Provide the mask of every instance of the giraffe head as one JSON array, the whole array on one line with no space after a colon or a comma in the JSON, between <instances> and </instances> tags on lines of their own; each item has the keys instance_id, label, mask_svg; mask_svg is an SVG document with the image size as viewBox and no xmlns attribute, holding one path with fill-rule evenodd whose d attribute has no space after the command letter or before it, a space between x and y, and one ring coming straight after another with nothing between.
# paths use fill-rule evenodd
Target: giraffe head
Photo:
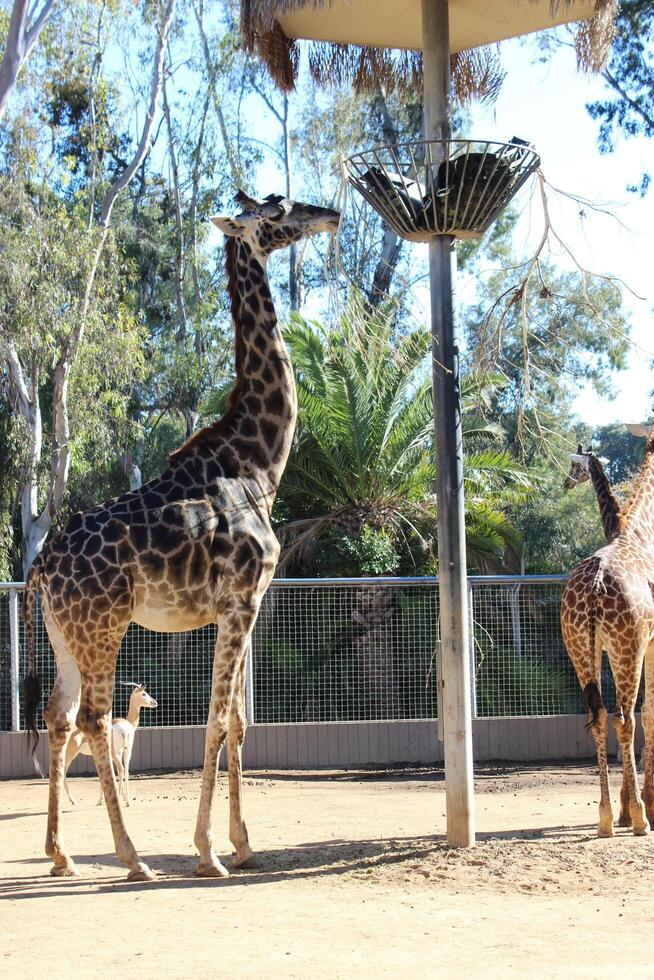
<instances>
[{"instance_id":1,"label":"giraffe head","mask_svg":"<svg viewBox=\"0 0 654 980\"><path fill-rule=\"evenodd\" d=\"M564 489L571 489L581 483L588 481L590 478L590 462L593 458L603 465L607 464L608 460L599 458L589 449L584 451L580 442L577 448L577 452L570 455L570 470L564 481Z\"/></svg>"},{"instance_id":2,"label":"giraffe head","mask_svg":"<svg viewBox=\"0 0 654 980\"><path fill-rule=\"evenodd\" d=\"M292 201L279 195L272 194L261 200L250 197L238 190L235 200L242 210L236 216L214 215L211 220L228 237L239 238L248 243L254 253L265 260L274 250L287 247L302 239L323 232L336 232L341 215L334 210Z\"/></svg>"}]
</instances>

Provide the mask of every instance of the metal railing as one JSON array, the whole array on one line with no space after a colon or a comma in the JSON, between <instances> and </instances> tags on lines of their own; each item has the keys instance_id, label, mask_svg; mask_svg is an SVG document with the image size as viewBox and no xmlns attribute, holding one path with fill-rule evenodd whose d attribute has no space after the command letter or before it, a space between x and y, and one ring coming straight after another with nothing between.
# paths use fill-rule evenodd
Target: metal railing
<instances>
[{"instance_id":1,"label":"metal railing","mask_svg":"<svg viewBox=\"0 0 654 980\"><path fill-rule=\"evenodd\" d=\"M437 716L438 581L433 578L393 578L275 579L264 600L252 640L247 689L248 716L251 723L289 723L431 719ZM563 644L559 624L560 598L567 576L472 576L468 579L471 641L472 711L477 718L575 713L583 711L578 685ZM144 681L159 703L159 709L141 714L143 726L204 725L208 708L216 629L213 625L188 633L152 633L132 623L122 643L117 664L117 679ZM19 730L23 724L20 702L20 680L27 670L27 645L19 608L23 583L0 583L0 730ZM37 663L46 699L55 677L54 657L37 608L36 623ZM129 689L116 686L114 711L126 712Z\"/></svg>"}]
</instances>

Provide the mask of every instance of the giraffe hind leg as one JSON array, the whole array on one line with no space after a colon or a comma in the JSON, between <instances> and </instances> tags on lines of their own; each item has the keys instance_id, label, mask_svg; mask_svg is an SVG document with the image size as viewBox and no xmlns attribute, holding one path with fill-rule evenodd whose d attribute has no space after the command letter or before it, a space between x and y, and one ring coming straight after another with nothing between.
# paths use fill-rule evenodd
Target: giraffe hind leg
<instances>
[{"instance_id":1,"label":"giraffe hind leg","mask_svg":"<svg viewBox=\"0 0 654 980\"><path fill-rule=\"evenodd\" d=\"M599 837L613 837L613 811L611 801L608 774L607 748L608 732L608 714L605 707L598 682L592 681L584 687L583 692L584 698L589 714L588 726L592 732L596 745L600 783L599 823L597 833Z\"/></svg>"},{"instance_id":2,"label":"giraffe hind leg","mask_svg":"<svg viewBox=\"0 0 654 980\"><path fill-rule=\"evenodd\" d=\"M645 688L645 694L641 710L641 716L645 745L643 755L643 790L642 797L645 805L647 818L650 826L654 828L654 786L653 782L654 766L654 643L650 643L646 653L644 666Z\"/></svg>"},{"instance_id":3,"label":"giraffe hind leg","mask_svg":"<svg viewBox=\"0 0 654 980\"><path fill-rule=\"evenodd\" d=\"M121 808L111 755L111 713L114 682L114 672L113 668L105 674L95 676L91 679L83 676L80 712L78 716L78 725L87 738L101 783L110 820L118 860L129 867L128 881L145 881L154 879L154 873L140 858L128 834Z\"/></svg>"},{"instance_id":4,"label":"giraffe hind leg","mask_svg":"<svg viewBox=\"0 0 654 980\"><path fill-rule=\"evenodd\" d=\"M627 783L628 809L633 825L634 834L640 836L648 833L650 828L646 813L646 808L641 797L638 785L634 751L635 717L635 706L646 647L642 644L632 649L609 651L609 657L613 666L617 657L616 668L628 660L629 670L613 671L616 682L616 707L614 717L614 728L622 751L623 767L623 784Z\"/></svg>"},{"instance_id":5,"label":"giraffe hind leg","mask_svg":"<svg viewBox=\"0 0 654 980\"><path fill-rule=\"evenodd\" d=\"M62 804L65 787L66 757L69 740L74 728L74 720L79 706L81 681L78 667L67 647L63 635L53 621L46 600L42 606L44 620L57 662L57 677L44 716L49 738L49 794L45 852L54 861L50 874L57 877L77 875L77 870L65 847L62 825Z\"/></svg>"}]
</instances>

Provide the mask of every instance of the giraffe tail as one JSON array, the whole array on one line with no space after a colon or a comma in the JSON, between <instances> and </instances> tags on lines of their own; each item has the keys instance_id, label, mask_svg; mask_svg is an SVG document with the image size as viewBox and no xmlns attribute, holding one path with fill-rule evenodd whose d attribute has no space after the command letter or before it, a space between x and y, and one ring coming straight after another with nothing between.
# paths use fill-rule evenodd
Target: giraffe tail
<instances>
[{"instance_id":1,"label":"giraffe tail","mask_svg":"<svg viewBox=\"0 0 654 980\"><path fill-rule=\"evenodd\" d=\"M594 727L598 720L600 710L604 707L602 696L597 682L594 681L587 684L583 690L583 698L586 707L591 716L585 727L589 729Z\"/></svg>"},{"instance_id":2,"label":"giraffe tail","mask_svg":"<svg viewBox=\"0 0 654 980\"><path fill-rule=\"evenodd\" d=\"M36 721L37 709L41 699L41 681L36 671L35 658L35 644L34 613L35 601L42 572L42 563L40 557L37 557L30 568L26 583L23 602L23 616L26 628L28 644L28 672L23 682L23 696L25 723L28 744L36 771L43 777L43 772L36 757L36 753L40 737Z\"/></svg>"}]
</instances>

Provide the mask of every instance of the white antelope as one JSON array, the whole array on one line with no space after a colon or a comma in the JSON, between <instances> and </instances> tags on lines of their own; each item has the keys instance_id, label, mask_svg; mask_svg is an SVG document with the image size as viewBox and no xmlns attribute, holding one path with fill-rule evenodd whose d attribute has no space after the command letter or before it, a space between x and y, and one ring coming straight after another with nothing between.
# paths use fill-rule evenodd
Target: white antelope
<instances>
[{"instance_id":1,"label":"white antelope","mask_svg":"<svg viewBox=\"0 0 654 980\"><path fill-rule=\"evenodd\" d=\"M139 724L141 708L157 709L158 702L146 692L144 684L128 684L121 682L125 686L132 686L134 689L130 697L127 717L112 719L112 742L111 746L112 758L118 778L118 791L123 795L126 805L130 806L129 787L129 768L136 729ZM92 756L91 748L80 729L74 729L67 747L64 770L64 786L70 802L74 805L75 801L71 796L67 783L66 776L69 766L77 755L82 754ZM103 801L102 786L100 788L99 806Z\"/></svg>"}]
</instances>

